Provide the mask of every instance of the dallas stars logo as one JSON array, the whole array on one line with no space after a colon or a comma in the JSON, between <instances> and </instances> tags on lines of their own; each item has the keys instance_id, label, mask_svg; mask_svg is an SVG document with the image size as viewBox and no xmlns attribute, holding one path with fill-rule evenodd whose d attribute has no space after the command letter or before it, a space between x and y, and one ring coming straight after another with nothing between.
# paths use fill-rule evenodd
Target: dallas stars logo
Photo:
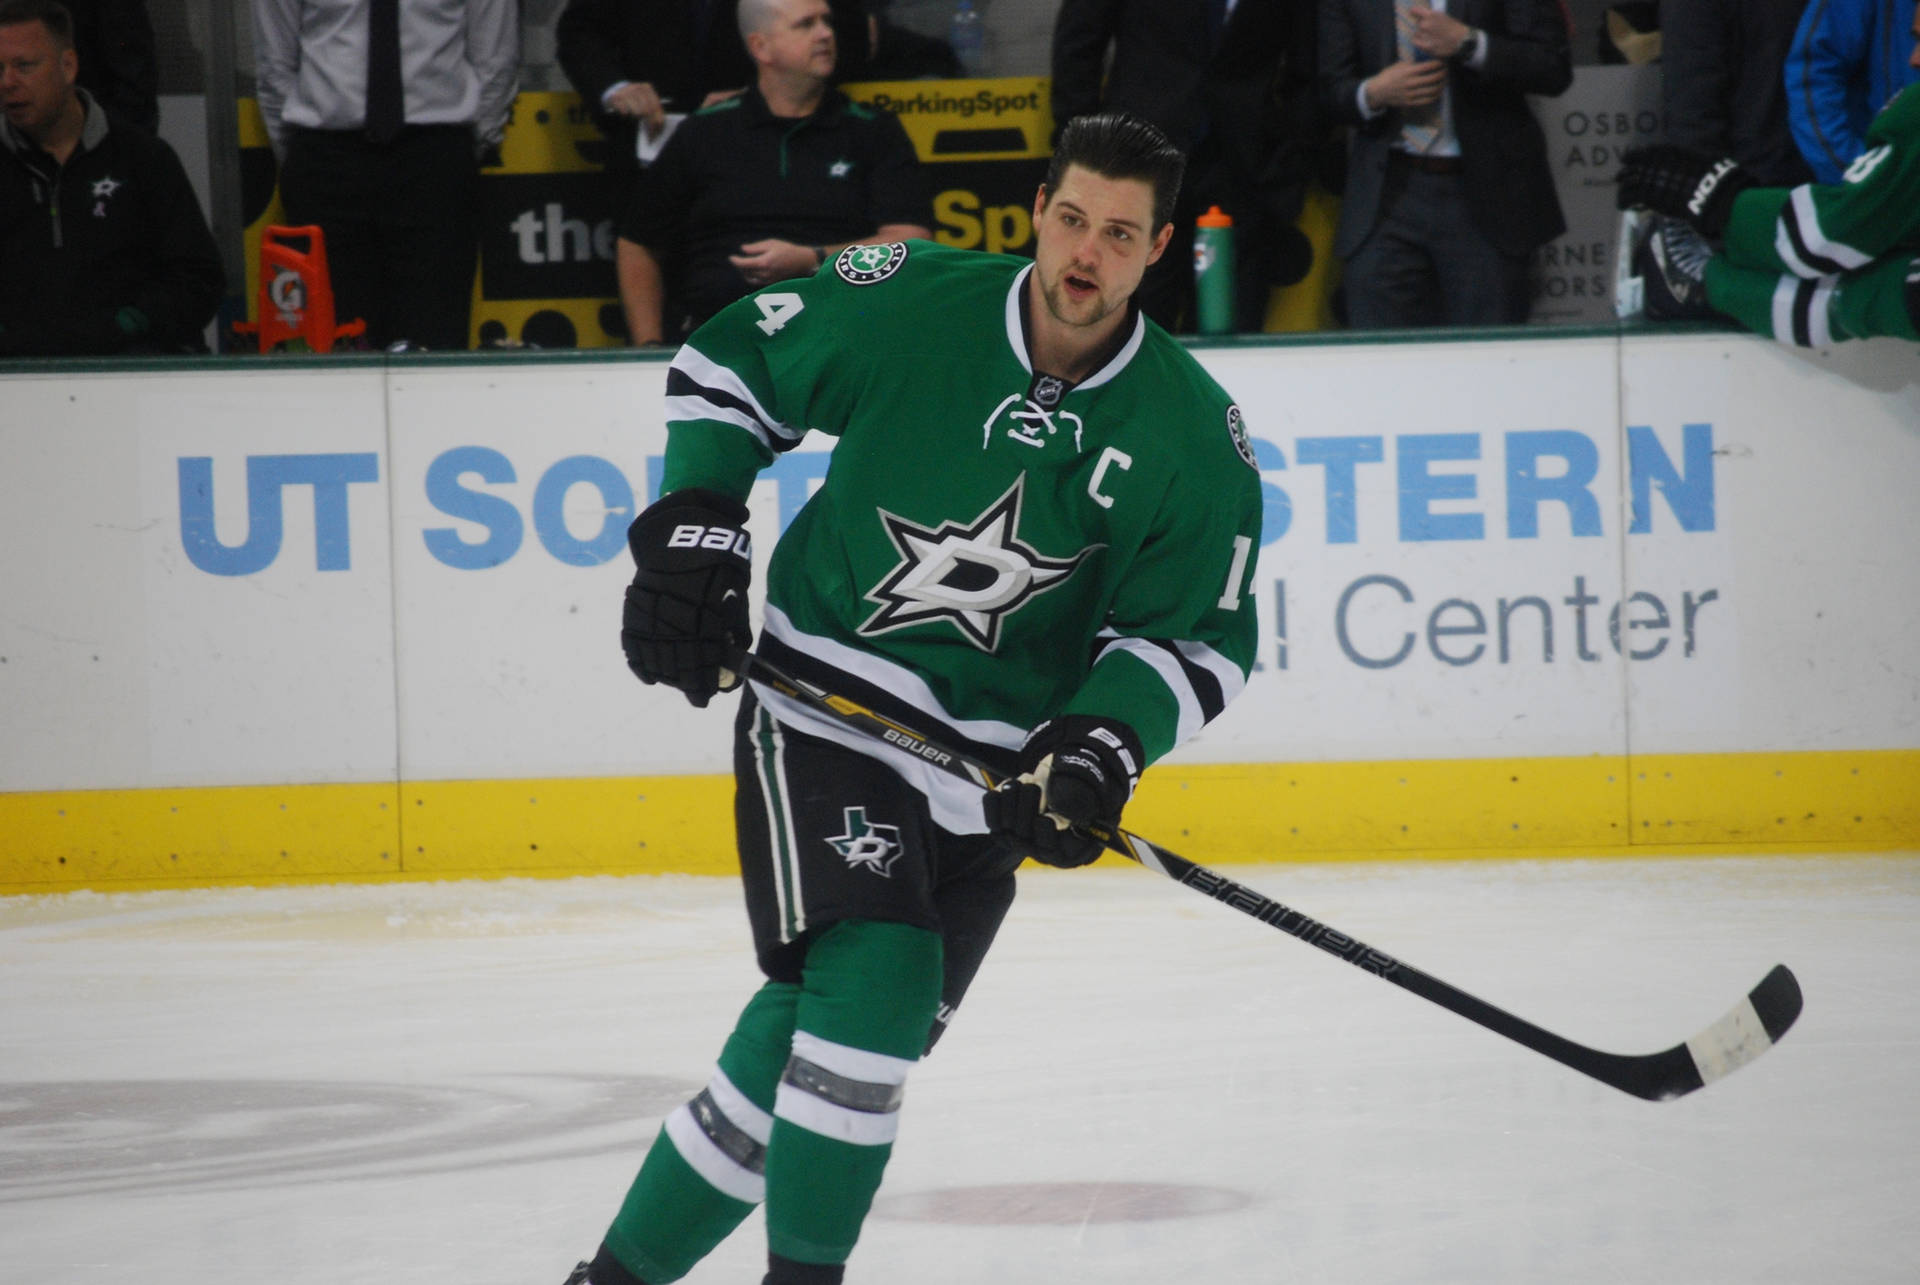
<instances>
[{"instance_id":1,"label":"dallas stars logo","mask_svg":"<svg viewBox=\"0 0 1920 1285\"><path fill-rule=\"evenodd\" d=\"M885 244L865 244L851 245L837 256L834 264L836 272L845 280L854 285L872 285L893 275L906 261L909 249L903 241Z\"/></svg>"},{"instance_id":2,"label":"dallas stars logo","mask_svg":"<svg viewBox=\"0 0 1920 1285\"><path fill-rule=\"evenodd\" d=\"M881 584L864 596L881 607L858 628L862 635L875 635L894 629L940 620L951 622L967 640L985 652L995 651L1004 620L1034 597L1062 583L1098 544L1065 559L1047 558L1017 537L1025 474L971 523L944 522L932 530L881 510L880 517L902 559Z\"/></svg>"},{"instance_id":3,"label":"dallas stars logo","mask_svg":"<svg viewBox=\"0 0 1920 1285\"><path fill-rule=\"evenodd\" d=\"M835 179L845 179L851 171L852 167L851 162L845 159L838 159L829 168L829 176Z\"/></svg>"},{"instance_id":4,"label":"dallas stars logo","mask_svg":"<svg viewBox=\"0 0 1920 1285\"><path fill-rule=\"evenodd\" d=\"M96 199L91 214L96 218L107 218L107 200L111 199L123 184L109 175L95 181L91 184L91 194Z\"/></svg>"},{"instance_id":5,"label":"dallas stars logo","mask_svg":"<svg viewBox=\"0 0 1920 1285\"><path fill-rule=\"evenodd\" d=\"M890 878L891 867L903 853L898 826L869 823L864 806L843 808L844 834L825 839L847 863L850 868L863 867L880 876Z\"/></svg>"}]
</instances>

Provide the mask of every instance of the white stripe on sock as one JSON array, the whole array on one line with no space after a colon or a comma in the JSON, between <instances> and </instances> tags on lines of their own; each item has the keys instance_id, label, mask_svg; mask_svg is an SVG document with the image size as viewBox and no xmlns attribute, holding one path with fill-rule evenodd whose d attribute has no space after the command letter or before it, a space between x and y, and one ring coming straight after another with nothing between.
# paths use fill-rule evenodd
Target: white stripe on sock
<instances>
[{"instance_id":1,"label":"white stripe on sock","mask_svg":"<svg viewBox=\"0 0 1920 1285\"><path fill-rule=\"evenodd\" d=\"M700 1177L725 1195L747 1203L758 1204L765 1200L765 1178L740 1165L717 1147L694 1118L690 1106L683 1104L666 1117L665 1132L679 1154Z\"/></svg>"}]
</instances>

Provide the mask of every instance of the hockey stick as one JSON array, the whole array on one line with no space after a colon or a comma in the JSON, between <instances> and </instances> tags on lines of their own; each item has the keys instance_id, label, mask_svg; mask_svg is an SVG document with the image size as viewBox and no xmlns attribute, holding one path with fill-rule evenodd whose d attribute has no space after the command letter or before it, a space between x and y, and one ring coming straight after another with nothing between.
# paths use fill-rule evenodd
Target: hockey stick
<instances>
[{"instance_id":1,"label":"hockey stick","mask_svg":"<svg viewBox=\"0 0 1920 1285\"><path fill-rule=\"evenodd\" d=\"M1685 1043L1648 1055L1616 1055L1580 1045L1513 1015L1278 902L1124 830L1093 825L1086 830L1109 849L1566 1066L1634 1096L1655 1102L1680 1097L1720 1078L1760 1056L1792 1026L1803 1006L1797 979L1785 965L1777 965L1729 1013ZM749 655L744 667L749 677L845 726L893 744L919 760L990 790L1004 775L964 755L934 743L854 700L799 681L759 656Z\"/></svg>"}]
</instances>

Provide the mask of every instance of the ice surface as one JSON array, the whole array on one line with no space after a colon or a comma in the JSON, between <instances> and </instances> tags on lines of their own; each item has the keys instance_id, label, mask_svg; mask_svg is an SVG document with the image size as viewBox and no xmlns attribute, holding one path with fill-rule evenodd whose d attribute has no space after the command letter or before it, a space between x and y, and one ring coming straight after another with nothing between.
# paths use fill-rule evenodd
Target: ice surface
<instances>
[{"instance_id":1,"label":"ice surface","mask_svg":"<svg viewBox=\"0 0 1920 1285\"><path fill-rule=\"evenodd\" d=\"M1628 1053L1663 1049L1702 1030L1783 960L1801 977L1808 1008L1779 1048L1679 1102L1647 1104L1601 1086L1236 913L1133 867L1034 872L950 1036L910 1080L900 1145L848 1277L850 1285L1505 1282L1914 1282L1920 1274L1920 857L1230 867L1226 873L1445 980L1577 1041ZM73 895L0 900L0 1279L25 1283L554 1285L593 1248L663 1112L700 1085L738 1006L756 983L735 884L687 877ZM756 1219L689 1278L690 1285L758 1282L763 1250Z\"/></svg>"}]
</instances>

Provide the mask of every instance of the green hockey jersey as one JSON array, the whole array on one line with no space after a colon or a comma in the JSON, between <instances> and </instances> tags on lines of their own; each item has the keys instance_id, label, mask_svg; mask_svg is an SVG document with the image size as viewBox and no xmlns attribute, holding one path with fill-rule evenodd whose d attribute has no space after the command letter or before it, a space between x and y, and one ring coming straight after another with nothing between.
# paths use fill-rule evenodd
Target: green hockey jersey
<instances>
[{"instance_id":1,"label":"green hockey jersey","mask_svg":"<svg viewBox=\"0 0 1920 1285\"><path fill-rule=\"evenodd\" d=\"M1026 333L1027 260L914 242L850 247L812 278L773 285L721 311L684 344L668 373L669 442L662 492L699 485L744 498L758 471L814 429L839 438L824 480L773 550L760 648L778 664L982 758L1006 766L1033 724L1059 713L1099 714L1128 722L1153 760L1199 729L1241 690L1256 651L1256 611L1249 589L1260 533L1261 499L1251 443L1237 406L1179 345L1136 311L1104 366L1075 386L1031 368ZM762 688L758 694L782 722L889 760L928 795L938 822L960 832L980 830L978 793L929 769L917 776L893 754Z\"/></svg>"},{"instance_id":2,"label":"green hockey jersey","mask_svg":"<svg viewBox=\"0 0 1920 1285\"><path fill-rule=\"evenodd\" d=\"M1855 271L1892 252L1920 252L1920 84L1897 94L1872 120L1866 136L1867 150L1851 164L1840 184L1807 184L1792 188L1761 188L1742 193L1734 204L1724 238L1724 255L1737 267L1815 278Z\"/></svg>"}]
</instances>

